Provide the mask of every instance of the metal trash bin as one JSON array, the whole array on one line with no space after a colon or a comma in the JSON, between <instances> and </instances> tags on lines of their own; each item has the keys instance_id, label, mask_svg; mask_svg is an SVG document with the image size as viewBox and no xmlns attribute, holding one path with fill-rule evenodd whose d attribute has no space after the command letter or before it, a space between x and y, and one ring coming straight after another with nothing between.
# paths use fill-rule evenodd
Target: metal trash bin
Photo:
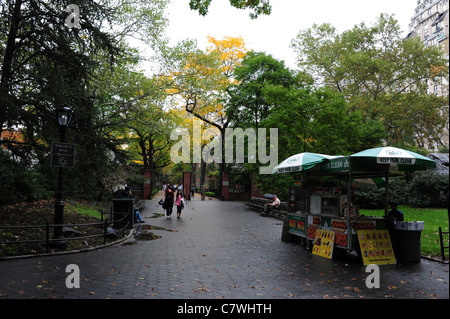
<instances>
[{"instance_id":1,"label":"metal trash bin","mask_svg":"<svg viewBox=\"0 0 450 319\"><path fill-rule=\"evenodd\" d=\"M397 252L396 252L398 260L404 262L417 262L417 263L421 261L421 231L413 230L402 230L396 229L395 233L397 248Z\"/></svg>"},{"instance_id":2,"label":"metal trash bin","mask_svg":"<svg viewBox=\"0 0 450 319\"><path fill-rule=\"evenodd\" d=\"M113 198L113 229L132 229L134 225L134 204L135 198Z\"/></svg>"}]
</instances>

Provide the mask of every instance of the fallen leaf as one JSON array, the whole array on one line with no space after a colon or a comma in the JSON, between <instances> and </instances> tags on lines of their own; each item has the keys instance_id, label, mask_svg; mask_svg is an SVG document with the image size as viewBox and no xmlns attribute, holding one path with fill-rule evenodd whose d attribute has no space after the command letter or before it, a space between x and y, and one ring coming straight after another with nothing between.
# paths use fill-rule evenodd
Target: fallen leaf
<instances>
[{"instance_id":1,"label":"fallen leaf","mask_svg":"<svg viewBox=\"0 0 450 319\"><path fill-rule=\"evenodd\" d=\"M397 289L398 287L391 285L392 286L388 286L388 289Z\"/></svg>"}]
</instances>

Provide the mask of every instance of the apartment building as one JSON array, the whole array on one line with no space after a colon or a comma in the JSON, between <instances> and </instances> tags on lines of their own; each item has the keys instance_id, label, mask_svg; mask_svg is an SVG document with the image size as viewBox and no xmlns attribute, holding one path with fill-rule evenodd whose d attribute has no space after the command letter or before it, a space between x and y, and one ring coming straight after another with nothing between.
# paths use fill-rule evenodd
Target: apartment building
<instances>
[{"instance_id":1,"label":"apartment building","mask_svg":"<svg viewBox=\"0 0 450 319\"><path fill-rule=\"evenodd\" d=\"M433 46L434 45L443 47L447 55L447 60L449 57L449 0L417 0L417 6L409 24L409 32L406 38L415 37L419 37L423 43L429 46ZM428 82L428 94L447 95L449 88L449 82L447 77L446 79L442 79L442 84ZM449 128L447 124L447 130L443 134L441 142L449 148ZM429 145L429 150L435 150L441 145L435 144L437 145Z\"/></svg>"},{"instance_id":2,"label":"apartment building","mask_svg":"<svg viewBox=\"0 0 450 319\"><path fill-rule=\"evenodd\" d=\"M425 43L428 45L443 45L444 41L448 39L449 31L449 0L417 0L417 7L409 25L409 32L408 37L417 36Z\"/></svg>"}]
</instances>

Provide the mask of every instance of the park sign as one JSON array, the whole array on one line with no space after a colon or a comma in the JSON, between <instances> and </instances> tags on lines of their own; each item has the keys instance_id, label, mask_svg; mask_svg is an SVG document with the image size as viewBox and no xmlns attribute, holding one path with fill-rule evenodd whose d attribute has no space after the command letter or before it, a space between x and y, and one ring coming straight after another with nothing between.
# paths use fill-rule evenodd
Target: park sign
<instances>
[{"instance_id":1,"label":"park sign","mask_svg":"<svg viewBox=\"0 0 450 319\"><path fill-rule=\"evenodd\" d=\"M52 142L51 155L51 167L69 168L73 168L74 164L75 144L64 143L58 142Z\"/></svg>"}]
</instances>

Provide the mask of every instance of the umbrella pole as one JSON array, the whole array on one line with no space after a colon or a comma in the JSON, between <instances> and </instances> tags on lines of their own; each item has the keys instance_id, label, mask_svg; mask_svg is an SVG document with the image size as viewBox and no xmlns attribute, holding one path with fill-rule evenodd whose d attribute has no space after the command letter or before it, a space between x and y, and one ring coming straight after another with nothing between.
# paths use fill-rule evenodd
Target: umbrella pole
<instances>
[{"instance_id":1,"label":"umbrella pole","mask_svg":"<svg viewBox=\"0 0 450 319\"><path fill-rule=\"evenodd\" d=\"M349 167L348 182L347 186L348 198L348 202L349 204L352 203L352 171L351 158L349 158Z\"/></svg>"},{"instance_id":2,"label":"umbrella pole","mask_svg":"<svg viewBox=\"0 0 450 319\"><path fill-rule=\"evenodd\" d=\"M385 217L387 217L388 213L389 194L388 195L389 189L389 166L388 166L385 179Z\"/></svg>"}]
</instances>

